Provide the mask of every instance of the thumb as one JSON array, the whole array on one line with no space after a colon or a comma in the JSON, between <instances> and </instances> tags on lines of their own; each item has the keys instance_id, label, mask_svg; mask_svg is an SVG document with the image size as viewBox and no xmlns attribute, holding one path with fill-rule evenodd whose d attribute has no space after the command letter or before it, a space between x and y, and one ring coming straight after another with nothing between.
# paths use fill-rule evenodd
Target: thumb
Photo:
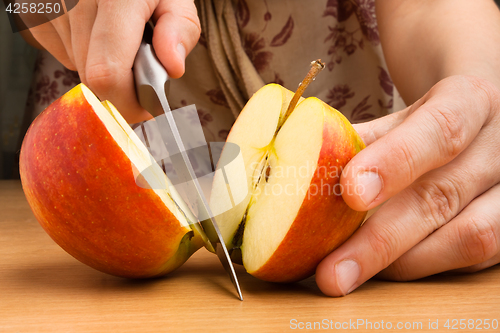
<instances>
[{"instance_id":1,"label":"thumb","mask_svg":"<svg viewBox=\"0 0 500 333\"><path fill-rule=\"evenodd\" d=\"M381 176L379 178L379 165L374 160L374 156L379 156L384 153L380 152L380 147L394 150L394 141L387 143L387 141L381 142L392 135L386 136L386 135L400 126L405 126L405 122L408 117L418 109L429 99L430 95L427 94L405 109L375 120L370 122L354 125L354 127L365 143L367 147L351 159L344 169L340 180L340 184L344 190L342 196L345 202L353 209L359 211L365 211L373 208L379 204L375 205L374 197L376 199L384 186ZM382 139L376 144L372 144L380 139ZM396 141L401 138L401 135Z\"/></svg>"},{"instance_id":2,"label":"thumb","mask_svg":"<svg viewBox=\"0 0 500 333\"><path fill-rule=\"evenodd\" d=\"M364 142L367 148L358 153L346 166L342 172L340 183L344 190L342 196L345 202L353 209L359 211L369 210L361 197L361 194L370 195L378 193L382 184L378 183L379 178L375 176L377 169L377 165L371 165L368 169L360 167L359 161L363 161L364 156L370 151L374 149L372 144L402 124L405 120L413 111L417 109L421 102L417 101L415 104L403 110L369 122L352 125ZM364 183L360 183L359 180L362 172ZM363 172L365 171L374 171L372 172Z\"/></svg>"},{"instance_id":3,"label":"thumb","mask_svg":"<svg viewBox=\"0 0 500 333\"><path fill-rule=\"evenodd\" d=\"M184 74L185 68L185 59L187 55L195 46L200 36L201 29L196 7L192 0L162 0L159 4L155 11L153 18L155 22L155 28L153 38L153 45L156 51L158 57L172 78L179 78Z\"/></svg>"}]
</instances>

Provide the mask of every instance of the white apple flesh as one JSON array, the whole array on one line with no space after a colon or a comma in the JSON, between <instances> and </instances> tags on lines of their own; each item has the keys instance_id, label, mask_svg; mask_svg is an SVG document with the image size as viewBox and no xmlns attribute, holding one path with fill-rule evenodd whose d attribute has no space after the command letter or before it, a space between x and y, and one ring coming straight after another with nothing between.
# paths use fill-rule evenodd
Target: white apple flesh
<instances>
[{"instance_id":1,"label":"white apple flesh","mask_svg":"<svg viewBox=\"0 0 500 333\"><path fill-rule=\"evenodd\" d=\"M177 268L194 252L203 245L203 235L192 217L188 216L189 210L183 208L183 202L160 167L154 162L147 149L112 105L106 102L101 103L86 86L78 85L52 104L33 122L23 142L20 159L20 171L23 188L28 201L37 219L54 241L77 259L90 266L107 273L119 276L137 278L163 275Z\"/></svg>"},{"instance_id":2,"label":"white apple flesh","mask_svg":"<svg viewBox=\"0 0 500 333\"><path fill-rule=\"evenodd\" d=\"M343 200L339 180L342 170L351 158L365 146L345 116L316 98L302 99L280 128L282 120L294 93L276 84L270 84L258 91L249 101L239 116L226 141L239 145L245 165L249 193L243 202L216 217L227 247L234 251L233 256L238 262L237 254L241 251L243 265L249 273L261 279L279 282L297 281L313 274L316 266L325 256L342 243L359 227L366 213L353 211ZM216 194L224 191L223 182L214 181L211 204L215 211L219 211L220 199ZM223 151L221 161L225 161ZM233 193L239 189L231 188Z\"/></svg>"}]
</instances>

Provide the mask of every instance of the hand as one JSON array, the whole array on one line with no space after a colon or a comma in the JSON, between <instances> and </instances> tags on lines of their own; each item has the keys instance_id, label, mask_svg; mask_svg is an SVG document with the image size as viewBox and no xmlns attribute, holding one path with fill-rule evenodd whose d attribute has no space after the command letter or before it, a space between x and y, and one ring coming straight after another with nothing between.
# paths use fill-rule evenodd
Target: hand
<instances>
[{"instance_id":1,"label":"hand","mask_svg":"<svg viewBox=\"0 0 500 333\"><path fill-rule=\"evenodd\" d=\"M345 188L343 198L355 210L368 210L386 202L353 236L321 262L316 271L316 282L325 295L338 296L347 294L375 275L382 278L401 281L415 279L450 270L473 272L500 263L500 90L487 81L473 77L455 76L443 80L437 84L422 98L405 110L356 127L368 147L354 157L346 167L341 183ZM354 195L356 188L360 195Z\"/></svg>"},{"instance_id":2,"label":"hand","mask_svg":"<svg viewBox=\"0 0 500 333\"><path fill-rule=\"evenodd\" d=\"M133 63L141 41L145 24L151 17L156 25L153 38L153 44L159 58L172 78L177 78L183 75L185 57L197 43L200 33L200 25L196 8L192 0L133 0L122 1L101 0L80 0L77 6L66 14L45 24L30 29L31 33L38 43L69 69L78 71L81 81L85 84L102 100L107 99L113 103L130 124L148 119L152 116L141 108L136 98L132 70Z\"/></svg>"}]
</instances>

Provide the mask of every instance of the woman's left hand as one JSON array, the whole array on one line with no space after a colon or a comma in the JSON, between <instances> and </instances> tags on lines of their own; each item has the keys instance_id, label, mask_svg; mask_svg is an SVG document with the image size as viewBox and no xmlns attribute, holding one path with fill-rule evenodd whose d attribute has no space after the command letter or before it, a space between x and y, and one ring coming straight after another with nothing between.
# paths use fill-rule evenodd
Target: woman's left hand
<instances>
[{"instance_id":1,"label":"woman's left hand","mask_svg":"<svg viewBox=\"0 0 500 333\"><path fill-rule=\"evenodd\" d=\"M423 97L405 110L355 127L368 146L350 161L341 180L344 190L343 198L355 210L368 210L386 202L353 236L321 262L316 271L316 283L326 295L337 296L348 294L373 276L399 281L416 279L438 273L455 270L473 272L500 263L500 90L488 81L470 76L452 76L439 82Z\"/></svg>"}]
</instances>

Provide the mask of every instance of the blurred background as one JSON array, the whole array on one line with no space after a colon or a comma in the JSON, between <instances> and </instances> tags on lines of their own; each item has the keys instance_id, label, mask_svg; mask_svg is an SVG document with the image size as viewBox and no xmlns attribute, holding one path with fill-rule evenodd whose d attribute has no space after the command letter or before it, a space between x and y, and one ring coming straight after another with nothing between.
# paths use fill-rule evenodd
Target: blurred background
<instances>
[{"instance_id":1,"label":"blurred background","mask_svg":"<svg viewBox=\"0 0 500 333\"><path fill-rule=\"evenodd\" d=\"M27 97L32 79L37 50L28 45L22 38L19 33L13 33L3 3L0 7L3 11L0 15L0 131L0 179L18 178L17 162L23 117L26 105Z\"/></svg>"},{"instance_id":2,"label":"blurred background","mask_svg":"<svg viewBox=\"0 0 500 333\"><path fill-rule=\"evenodd\" d=\"M0 13L0 179L14 179L19 178L18 164L19 152L24 134L36 113L33 109L33 99L43 99L44 94L53 97L58 97L71 87L75 77L73 73L68 71L55 74L60 76L59 87L48 84L44 86L34 86L35 65L36 61L42 61L38 51L27 44L18 33L13 33L5 9L4 3L0 1L2 13ZM495 1L500 7L500 0Z\"/></svg>"}]
</instances>

